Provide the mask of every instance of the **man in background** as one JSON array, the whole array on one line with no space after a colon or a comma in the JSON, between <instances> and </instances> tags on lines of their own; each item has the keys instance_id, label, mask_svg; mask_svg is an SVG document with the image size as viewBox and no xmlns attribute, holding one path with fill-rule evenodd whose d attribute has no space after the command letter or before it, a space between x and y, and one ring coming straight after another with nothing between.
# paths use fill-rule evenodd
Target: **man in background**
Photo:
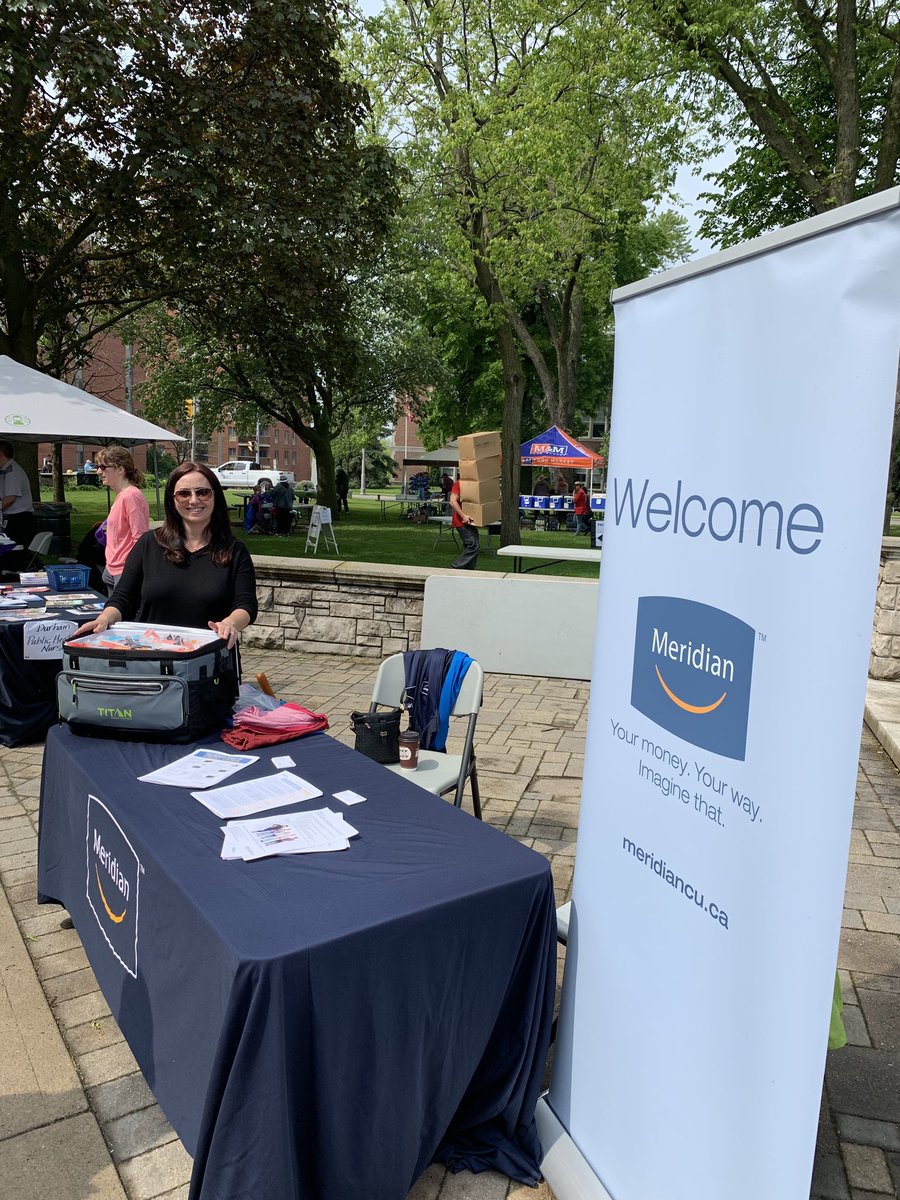
<instances>
[{"instance_id":1,"label":"man in background","mask_svg":"<svg viewBox=\"0 0 900 1200\"><path fill-rule=\"evenodd\" d=\"M349 513L348 496L350 483L348 473L340 466L335 473L335 487L338 500L338 513L342 512Z\"/></svg>"},{"instance_id":2,"label":"man in background","mask_svg":"<svg viewBox=\"0 0 900 1200\"><path fill-rule=\"evenodd\" d=\"M290 483L286 480L280 480L272 490L272 502L274 506L275 526L275 531L278 536L289 536L291 529L293 513L294 491Z\"/></svg>"},{"instance_id":3,"label":"man in background","mask_svg":"<svg viewBox=\"0 0 900 1200\"><path fill-rule=\"evenodd\" d=\"M34 510L30 484L24 471L14 459L14 448L8 441L0 440L0 508L2 512L4 532L14 541L27 548L34 534Z\"/></svg>"},{"instance_id":4,"label":"man in background","mask_svg":"<svg viewBox=\"0 0 900 1200\"><path fill-rule=\"evenodd\" d=\"M475 569L479 551L480 541L478 532L474 520L463 511L460 500L461 489L459 479L452 485L449 501L452 513L451 527L458 532L463 546L461 554L450 566L456 569Z\"/></svg>"}]
</instances>

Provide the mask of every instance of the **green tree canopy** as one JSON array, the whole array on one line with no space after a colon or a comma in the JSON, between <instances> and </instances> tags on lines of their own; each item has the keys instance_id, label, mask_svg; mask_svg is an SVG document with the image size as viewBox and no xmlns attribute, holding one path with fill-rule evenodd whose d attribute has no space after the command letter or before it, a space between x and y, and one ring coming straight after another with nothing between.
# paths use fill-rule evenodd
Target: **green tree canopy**
<instances>
[{"instance_id":1,"label":"green tree canopy","mask_svg":"<svg viewBox=\"0 0 900 1200\"><path fill-rule=\"evenodd\" d=\"M493 385L478 343L481 328L489 329L503 387L504 512L502 538L508 542L516 537L519 445L527 369L533 370L553 420L571 427L577 403L577 384L586 306L600 312L616 275L617 249L622 229L644 221L649 205L666 190L675 159L680 125L662 77L651 77L653 62L617 11L533 0L393 0L379 17L366 22L366 37L355 50L359 69L373 89L380 131L394 142L413 180L405 213L432 254L438 289L452 297L448 309L459 311L457 286L477 296L480 309L472 323L473 338L461 333L453 352L474 353L469 365L486 398Z\"/></svg>"},{"instance_id":2,"label":"green tree canopy","mask_svg":"<svg viewBox=\"0 0 900 1200\"><path fill-rule=\"evenodd\" d=\"M634 24L658 35L671 54L668 65L681 71L685 98L698 121L707 128L709 145L718 149L729 139L737 148L736 160L713 176L700 233L725 245L819 214L889 187L900 181L900 20L893 0L735 0L724 6L713 0L630 0ZM885 532L889 527L900 470L900 381L898 377L891 451L892 470L885 504Z\"/></svg>"},{"instance_id":3,"label":"green tree canopy","mask_svg":"<svg viewBox=\"0 0 900 1200\"><path fill-rule=\"evenodd\" d=\"M739 150L733 163L711 177L718 188L705 197L711 203L701 233L722 243L730 243L808 217L896 184L900 151L900 24L893 0L839 0L834 4L813 0L742 0L724 6L713 0L632 0L632 18L670 48L669 66L682 71L683 94L714 148L731 141Z\"/></svg>"},{"instance_id":4,"label":"green tree canopy","mask_svg":"<svg viewBox=\"0 0 900 1200\"><path fill-rule=\"evenodd\" d=\"M252 282L277 310L290 304L318 340L340 335L353 263L383 236L391 212L392 166L381 148L361 145L356 134L365 110L365 93L344 78L333 52L338 32L336 2L260 4L250 0L17 0L0 8L0 353L61 376L83 358L97 334L155 301L206 311L221 330L243 334L230 298ZM308 346L297 324L297 345Z\"/></svg>"},{"instance_id":5,"label":"green tree canopy","mask_svg":"<svg viewBox=\"0 0 900 1200\"><path fill-rule=\"evenodd\" d=\"M374 178L385 171L384 156L357 143L356 126L363 113L363 94L343 79L332 51L336 35L333 7L301 4L261 5L245 0L175 3L164 0L72 0L44 4L23 0L0 11L0 351L31 365L40 363L57 372L71 364L99 330L155 298L189 294L215 305L210 275L228 277L252 264L254 251L280 245L304 260L307 299L315 304L318 285L339 274L347 240L369 238L378 213L371 213L357 236L346 217L364 214Z\"/></svg>"}]
</instances>

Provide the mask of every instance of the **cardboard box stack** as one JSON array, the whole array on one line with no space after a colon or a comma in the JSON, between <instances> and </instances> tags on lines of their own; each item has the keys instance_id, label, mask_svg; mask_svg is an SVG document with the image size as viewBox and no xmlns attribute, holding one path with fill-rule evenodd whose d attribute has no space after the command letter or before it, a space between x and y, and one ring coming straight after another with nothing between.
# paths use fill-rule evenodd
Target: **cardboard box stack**
<instances>
[{"instance_id":1,"label":"cardboard box stack","mask_svg":"<svg viewBox=\"0 0 900 1200\"><path fill-rule=\"evenodd\" d=\"M500 487L501 466L500 455L500 432L482 432L458 437L459 454L460 502L466 514L472 517L476 525L483 527L499 522L501 518Z\"/></svg>"}]
</instances>

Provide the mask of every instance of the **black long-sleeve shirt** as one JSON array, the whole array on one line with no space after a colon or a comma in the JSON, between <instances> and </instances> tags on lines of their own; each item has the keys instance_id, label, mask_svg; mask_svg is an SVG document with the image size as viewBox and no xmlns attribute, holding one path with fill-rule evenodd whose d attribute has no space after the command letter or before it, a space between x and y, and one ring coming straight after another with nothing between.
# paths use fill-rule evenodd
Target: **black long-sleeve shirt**
<instances>
[{"instance_id":1,"label":"black long-sleeve shirt","mask_svg":"<svg viewBox=\"0 0 900 1200\"><path fill-rule=\"evenodd\" d=\"M229 565L215 566L207 548L188 554L185 564L177 565L168 561L151 530L138 540L129 555L118 583L108 603L119 610L126 620L137 619L147 623L184 625L196 628L206 628L209 621L221 621L237 608L246 610L254 621L258 611L255 573L251 557L243 543L235 540Z\"/></svg>"}]
</instances>

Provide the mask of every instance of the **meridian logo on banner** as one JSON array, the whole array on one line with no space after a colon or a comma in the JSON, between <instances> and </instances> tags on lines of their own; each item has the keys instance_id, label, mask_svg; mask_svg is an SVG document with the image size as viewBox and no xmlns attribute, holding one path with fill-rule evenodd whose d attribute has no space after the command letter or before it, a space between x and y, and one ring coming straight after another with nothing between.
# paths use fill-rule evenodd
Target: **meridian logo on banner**
<instances>
[{"instance_id":1,"label":"meridian logo on banner","mask_svg":"<svg viewBox=\"0 0 900 1200\"><path fill-rule=\"evenodd\" d=\"M695 745L727 757L743 760L745 756L755 636L754 629L733 615L712 606L677 597L647 596L638 599L631 695L631 705L661 727Z\"/></svg>"},{"instance_id":2,"label":"meridian logo on banner","mask_svg":"<svg viewBox=\"0 0 900 1200\"><path fill-rule=\"evenodd\" d=\"M123 831L106 806L92 795L88 795L86 861L87 869L87 899L106 941L115 956L130 975L137 978L137 955L139 880L142 869L140 861Z\"/></svg>"}]
</instances>

